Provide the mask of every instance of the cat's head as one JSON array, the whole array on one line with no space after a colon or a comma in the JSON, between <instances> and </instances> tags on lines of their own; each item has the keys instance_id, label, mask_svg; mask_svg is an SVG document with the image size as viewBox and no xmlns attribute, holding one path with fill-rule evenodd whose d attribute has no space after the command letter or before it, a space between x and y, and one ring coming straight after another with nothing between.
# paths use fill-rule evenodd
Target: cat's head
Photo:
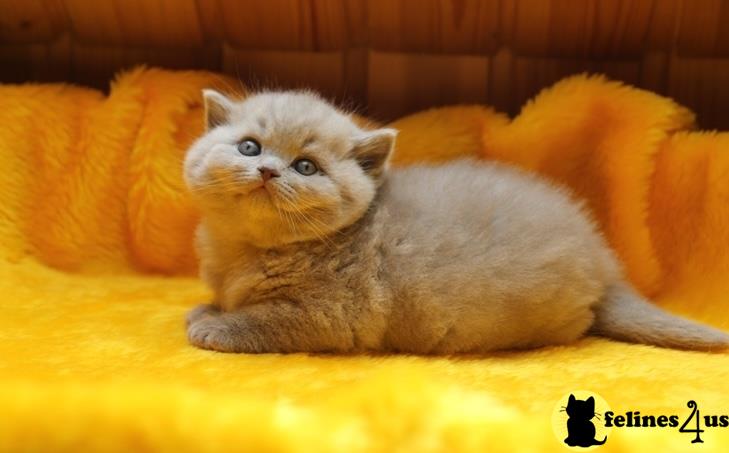
<instances>
[{"instance_id":1,"label":"cat's head","mask_svg":"<svg viewBox=\"0 0 729 453\"><path fill-rule=\"evenodd\" d=\"M310 92L264 92L252 95L241 101L235 101L215 91L204 90L207 131L188 151L184 167L185 183L208 220L242 240L261 247L271 247L299 241L320 239L357 221L368 209L382 180L397 132L392 129L365 130L357 126L348 114L344 113Z\"/></svg>"},{"instance_id":2,"label":"cat's head","mask_svg":"<svg viewBox=\"0 0 729 453\"><path fill-rule=\"evenodd\" d=\"M568 404L566 408L567 414L571 417L587 420L592 419L595 415L595 399L591 396L585 400L576 399L572 393L569 397Z\"/></svg>"}]
</instances>

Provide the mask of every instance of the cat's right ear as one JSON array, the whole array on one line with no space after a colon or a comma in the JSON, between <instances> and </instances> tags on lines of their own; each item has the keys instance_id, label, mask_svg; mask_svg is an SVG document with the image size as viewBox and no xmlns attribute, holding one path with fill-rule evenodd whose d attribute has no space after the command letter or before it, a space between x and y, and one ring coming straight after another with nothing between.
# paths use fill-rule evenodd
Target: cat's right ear
<instances>
[{"instance_id":1,"label":"cat's right ear","mask_svg":"<svg viewBox=\"0 0 729 453\"><path fill-rule=\"evenodd\" d=\"M221 125L227 123L233 110L234 104L230 99L220 92L210 89L205 89L202 91L204 102L204 112L207 130L208 130Z\"/></svg>"},{"instance_id":2,"label":"cat's right ear","mask_svg":"<svg viewBox=\"0 0 729 453\"><path fill-rule=\"evenodd\" d=\"M366 173L373 177L379 177L383 172L394 146L398 130L388 128L376 129L378 130L367 131L356 137L353 152L355 158Z\"/></svg>"},{"instance_id":3,"label":"cat's right ear","mask_svg":"<svg viewBox=\"0 0 729 453\"><path fill-rule=\"evenodd\" d=\"M569 403L573 403L576 399L574 395L572 394L570 394L569 399Z\"/></svg>"}]
</instances>

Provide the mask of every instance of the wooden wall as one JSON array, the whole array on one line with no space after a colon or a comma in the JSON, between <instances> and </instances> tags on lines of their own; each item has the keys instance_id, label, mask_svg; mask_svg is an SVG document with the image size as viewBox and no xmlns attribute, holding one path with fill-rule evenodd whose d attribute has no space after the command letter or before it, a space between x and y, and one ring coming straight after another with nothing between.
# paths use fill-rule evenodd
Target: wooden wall
<instances>
[{"instance_id":1,"label":"wooden wall","mask_svg":"<svg viewBox=\"0 0 729 453\"><path fill-rule=\"evenodd\" d=\"M355 103L382 120L426 107L459 102L486 103L514 115L527 98L564 76L585 71L596 72L668 95L698 112L702 127L729 129L729 0L94 0L0 0L0 80L5 82L38 81L71 81L104 88L115 71L140 63L175 68L202 68L225 72L262 85L313 86L338 99Z\"/></svg>"}]
</instances>

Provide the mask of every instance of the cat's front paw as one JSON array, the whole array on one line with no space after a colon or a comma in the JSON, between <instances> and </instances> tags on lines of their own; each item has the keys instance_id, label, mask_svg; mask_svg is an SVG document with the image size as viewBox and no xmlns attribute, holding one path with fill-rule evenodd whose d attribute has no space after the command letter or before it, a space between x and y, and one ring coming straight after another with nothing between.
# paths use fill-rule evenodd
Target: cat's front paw
<instances>
[{"instance_id":1,"label":"cat's front paw","mask_svg":"<svg viewBox=\"0 0 729 453\"><path fill-rule=\"evenodd\" d=\"M262 352L254 340L245 330L240 322L234 322L230 319L222 316L205 316L193 322L188 327L188 339L191 344L200 348L222 352Z\"/></svg>"},{"instance_id":2,"label":"cat's front paw","mask_svg":"<svg viewBox=\"0 0 729 453\"><path fill-rule=\"evenodd\" d=\"M190 327L189 326L198 320L204 317L216 315L220 313L220 308L212 304L200 304L188 312L186 319L186 326Z\"/></svg>"}]
</instances>

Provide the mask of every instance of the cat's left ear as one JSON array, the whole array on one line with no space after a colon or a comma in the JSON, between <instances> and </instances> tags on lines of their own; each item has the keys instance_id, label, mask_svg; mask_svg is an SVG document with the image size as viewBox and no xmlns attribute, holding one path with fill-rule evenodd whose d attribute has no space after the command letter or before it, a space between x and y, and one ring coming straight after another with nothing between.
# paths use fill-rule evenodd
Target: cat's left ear
<instances>
[{"instance_id":1,"label":"cat's left ear","mask_svg":"<svg viewBox=\"0 0 729 453\"><path fill-rule=\"evenodd\" d=\"M374 177L380 176L384 170L389 157L394 147L395 141L398 131L390 128L383 128L370 131L365 131L355 138L353 152L354 157L366 173Z\"/></svg>"},{"instance_id":2,"label":"cat's left ear","mask_svg":"<svg viewBox=\"0 0 729 453\"><path fill-rule=\"evenodd\" d=\"M588 404L594 408L595 402L595 401L594 397L591 396L586 400Z\"/></svg>"},{"instance_id":3,"label":"cat's left ear","mask_svg":"<svg viewBox=\"0 0 729 453\"><path fill-rule=\"evenodd\" d=\"M205 89L202 91L204 102L204 108L206 125L207 131L228 121L234 107L234 103L230 99L220 92L210 89Z\"/></svg>"}]
</instances>

